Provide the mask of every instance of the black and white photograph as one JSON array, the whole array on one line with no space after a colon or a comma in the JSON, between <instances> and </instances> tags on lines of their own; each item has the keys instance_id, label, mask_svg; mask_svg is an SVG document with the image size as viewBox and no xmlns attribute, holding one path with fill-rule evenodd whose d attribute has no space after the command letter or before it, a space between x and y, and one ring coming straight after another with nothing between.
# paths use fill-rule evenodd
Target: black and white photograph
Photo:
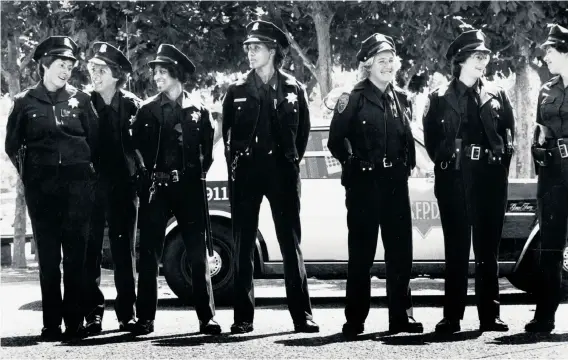
<instances>
[{"instance_id":1,"label":"black and white photograph","mask_svg":"<svg viewBox=\"0 0 568 360\"><path fill-rule=\"evenodd\" d=\"M0 290L0 357L6 359L280 359L568 359L568 1L420 1L382 0L168 1L0 0L0 225L1 247Z\"/></svg>"}]
</instances>

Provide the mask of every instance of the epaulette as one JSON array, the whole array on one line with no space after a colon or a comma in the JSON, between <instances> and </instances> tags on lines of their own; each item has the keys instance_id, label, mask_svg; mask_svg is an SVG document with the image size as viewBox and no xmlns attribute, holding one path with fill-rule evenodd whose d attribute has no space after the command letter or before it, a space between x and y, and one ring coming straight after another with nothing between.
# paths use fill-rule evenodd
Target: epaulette
<instances>
[{"instance_id":1,"label":"epaulette","mask_svg":"<svg viewBox=\"0 0 568 360\"><path fill-rule=\"evenodd\" d=\"M29 87L14 96L14 100L20 99L26 96L29 91L32 90L32 87Z\"/></svg>"},{"instance_id":2,"label":"epaulette","mask_svg":"<svg viewBox=\"0 0 568 360\"><path fill-rule=\"evenodd\" d=\"M132 100L134 104L138 107L141 103L141 99L138 97L133 93L123 89L120 89L121 93L122 93L124 98L130 100Z\"/></svg>"},{"instance_id":3,"label":"epaulette","mask_svg":"<svg viewBox=\"0 0 568 360\"><path fill-rule=\"evenodd\" d=\"M253 71L251 70L243 74L239 74L237 80L232 84L235 85L240 86L245 84L249 74Z\"/></svg>"},{"instance_id":4,"label":"epaulette","mask_svg":"<svg viewBox=\"0 0 568 360\"><path fill-rule=\"evenodd\" d=\"M542 85L541 89L548 89L552 86L557 84L558 83L560 79L560 75L556 75L558 76L555 76L550 79Z\"/></svg>"},{"instance_id":5,"label":"epaulette","mask_svg":"<svg viewBox=\"0 0 568 360\"><path fill-rule=\"evenodd\" d=\"M150 97L145 100L144 100L140 103L140 107L144 106L156 100L156 98L160 95L158 94L155 95Z\"/></svg>"}]
</instances>

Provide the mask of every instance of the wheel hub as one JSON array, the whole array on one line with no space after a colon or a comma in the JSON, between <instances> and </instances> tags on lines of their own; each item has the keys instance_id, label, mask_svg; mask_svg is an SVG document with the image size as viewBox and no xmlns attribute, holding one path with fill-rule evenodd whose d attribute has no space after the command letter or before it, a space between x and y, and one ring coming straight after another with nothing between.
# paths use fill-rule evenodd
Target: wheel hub
<instances>
[{"instance_id":1,"label":"wheel hub","mask_svg":"<svg viewBox=\"0 0 568 360\"><path fill-rule=\"evenodd\" d=\"M564 254L562 264L563 269L564 267L564 271L568 271L568 247L567 245L564 249Z\"/></svg>"},{"instance_id":2,"label":"wheel hub","mask_svg":"<svg viewBox=\"0 0 568 360\"><path fill-rule=\"evenodd\" d=\"M211 257L208 256L208 261L210 276L212 277L216 275L221 271L222 267L222 259L219 253L215 250L213 252L213 256Z\"/></svg>"}]
</instances>

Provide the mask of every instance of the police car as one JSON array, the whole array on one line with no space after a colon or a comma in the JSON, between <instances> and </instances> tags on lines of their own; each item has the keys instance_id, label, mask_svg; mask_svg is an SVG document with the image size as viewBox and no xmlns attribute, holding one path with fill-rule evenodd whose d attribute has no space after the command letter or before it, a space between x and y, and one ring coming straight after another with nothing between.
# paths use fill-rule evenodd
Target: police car
<instances>
[{"instance_id":1,"label":"police car","mask_svg":"<svg viewBox=\"0 0 568 360\"><path fill-rule=\"evenodd\" d=\"M345 191L340 183L341 169L340 163L332 157L327 147L329 126L312 126L305 155L300 164L302 182L301 195L302 250L308 277L327 278L346 278L348 257ZM421 126L412 123L417 153L417 165L409 181L413 231L413 276L444 277L444 243L439 210L434 193L433 164L425 151ZM506 276L516 287L529 292L534 292L536 261L533 250L539 246L539 229L536 216L536 180L510 179L508 201L499 258L501 276ZM215 297L218 302L231 299L234 269L227 171L222 141L218 141L214 148L214 161L207 178L214 254L209 263ZM163 273L170 288L181 299L190 301L191 291L191 279L187 262L187 256L176 221L172 219L166 231L166 243L162 259ZM255 278L282 277L284 268L268 201L265 199L261 206L255 254ZM380 240L371 274L380 277L385 277L384 249ZM565 288L568 289L568 248L564 253ZM474 272L473 249L470 255L470 275Z\"/></svg>"}]
</instances>

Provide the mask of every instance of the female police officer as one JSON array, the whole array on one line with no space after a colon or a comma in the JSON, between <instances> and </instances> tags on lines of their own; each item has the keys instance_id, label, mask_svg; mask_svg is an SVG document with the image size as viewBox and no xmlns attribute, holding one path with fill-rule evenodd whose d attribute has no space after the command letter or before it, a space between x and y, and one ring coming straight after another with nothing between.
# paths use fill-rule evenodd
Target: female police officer
<instances>
[{"instance_id":1,"label":"female police officer","mask_svg":"<svg viewBox=\"0 0 568 360\"><path fill-rule=\"evenodd\" d=\"M567 94L568 74L568 29L555 24L550 30L547 40L542 46L546 53L544 59L551 73L555 76L543 85L539 94L537 112L537 138L539 129L546 139L542 145L537 144L533 149L533 156L537 164L538 180L537 200L541 242L538 254L540 268L538 273L540 286L537 292L536 308L534 319L524 326L527 332L551 332L555 326L555 316L561 297L562 252L566 244L566 223L568 216L568 125L568 98Z\"/></svg>"},{"instance_id":2,"label":"female police officer","mask_svg":"<svg viewBox=\"0 0 568 360\"><path fill-rule=\"evenodd\" d=\"M409 284L412 264L412 238L411 215L407 179L415 163L415 147L409 123L411 106L406 94L392 84L396 71L396 57L393 39L381 34L375 34L362 42L357 58L360 62L360 70L363 80L355 85L350 94L344 94L339 98L331 124L328 146L333 156L343 164L342 182L346 189L347 222L349 230L348 241L349 253L346 306L345 313L347 321L343 328L343 334L348 338L364 332L364 322L370 309L370 272L377 246L379 225L382 230L382 238L385 251L390 332L423 332L422 324L415 321L407 312L411 307L411 300Z\"/></svg>"},{"instance_id":3,"label":"female police officer","mask_svg":"<svg viewBox=\"0 0 568 360\"><path fill-rule=\"evenodd\" d=\"M24 185L26 200L38 251L44 327L40 335L47 340L58 340L61 334L60 324L63 316L66 328L65 334L67 338L84 337L83 318L81 304L82 277L89 229L89 221L93 198L94 168L92 162L95 153L96 131L96 120L88 95L67 84L76 63L77 46L68 36L53 36L39 44L33 56L38 65L38 70L42 80L36 85L17 95L8 119L5 151L18 169ZM61 249L63 249L63 270L64 294L63 301L60 286Z\"/></svg>"},{"instance_id":4,"label":"female police officer","mask_svg":"<svg viewBox=\"0 0 568 360\"><path fill-rule=\"evenodd\" d=\"M508 172L512 150L512 139L506 135L514 133L514 118L510 103L504 91L483 81L482 77L489 60L490 51L485 44L485 36L481 31L471 30L460 34L449 47L446 56L451 63L453 79L448 85L435 90L429 95L429 105L423 118L425 144L429 155L435 164L435 193L439 206L444 235L446 267L444 318L436 325L436 333L453 333L460 330L460 321L463 317L466 303L469 258L472 230L474 251L476 259L476 294L478 298L478 311L481 331L508 331L508 326L499 319L498 252L506 204Z\"/></svg>"},{"instance_id":5,"label":"female police officer","mask_svg":"<svg viewBox=\"0 0 568 360\"><path fill-rule=\"evenodd\" d=\"M200 325L200 333L215 334L221 333L221 328L214 320L215 309L205 243L205 223L204 198L200 181L201 172L208 170L212 162L212 154L214 127L209 112L198 99L193 99L183 89L183 84L195 67L188 57L172 45L162 44L158 49L156 59L150 62L159 93L145 101L140 108L132 125L132 137L135 149L141 156L145 165L150 167L149 180L139 193L141 202L140 249L138 292L136 307L138 320L131 331L137 334L147 334L154 331L154 320L157 308L157 284L158 268L164 245L166 226L172 212L175 216L187 251L192 278L193 299Z\"/></svg>"}]
</instances>

